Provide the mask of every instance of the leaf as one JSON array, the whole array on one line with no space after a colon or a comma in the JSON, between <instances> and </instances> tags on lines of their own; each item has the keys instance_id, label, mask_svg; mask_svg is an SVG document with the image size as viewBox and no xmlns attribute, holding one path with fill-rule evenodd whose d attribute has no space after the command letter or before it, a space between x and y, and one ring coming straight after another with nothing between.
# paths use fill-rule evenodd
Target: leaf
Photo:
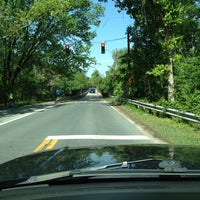
<instances>
[{"instance_id":1,"label":"leaf","mask_svg":"<svg viewBox=\"0 0 200 200\"><path fill-rule=\"evenodd\" d=\"M169 71L169 65L159 64L155 65L155 67L151 70L146 72L146 74L155 76L156 77L160 76L167 75Z\"/></svg>"}]
</instances>

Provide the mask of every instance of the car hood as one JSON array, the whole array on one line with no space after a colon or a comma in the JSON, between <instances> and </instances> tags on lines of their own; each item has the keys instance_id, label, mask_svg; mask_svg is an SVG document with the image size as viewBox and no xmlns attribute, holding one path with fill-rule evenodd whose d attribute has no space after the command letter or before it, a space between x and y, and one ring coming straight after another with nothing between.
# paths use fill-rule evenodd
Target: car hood
<instances>
[{"instance_id":1,"label":"car hood","mask_svg":"<svg viewBox=\"0 0 200 200\"><path fill-rule=\"evenodd\" d=\"M189 146L155 145L122 145L118 146L112 146L97 148L89 148L73 149L63 148L55 150L32 154L27 156L20 157L0 165L0 181L10 179L19 179L19 178L35 176L72 170L89 168L96 167L118 163L126 161L132 161L136 160L152 158L164 160L175 160L180 162L182 166L192 170L195 169L200 169L200 147ZM142 169L154 169L158 168L158 164L152 162L148 162L141 165L138 165L134 167Z\"/></svg>"}]
</instances>

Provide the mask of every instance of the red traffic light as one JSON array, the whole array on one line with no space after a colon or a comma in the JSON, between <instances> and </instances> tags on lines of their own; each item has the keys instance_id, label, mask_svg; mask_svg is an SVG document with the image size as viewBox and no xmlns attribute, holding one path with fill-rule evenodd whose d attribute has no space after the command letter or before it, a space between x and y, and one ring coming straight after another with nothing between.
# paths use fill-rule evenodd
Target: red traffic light
<instances>
[{"instance_id":1,"label":"red traffic light","mask_svg":"<svg viewBox=\"0 0 200 200\"><path fill-rule=\"evenodd\" d=\"M103 41L101 44L101 53L104 54L105 52L105 43Z\"/></svg>"},{"instance_id":2,"label":"red traffic light","mask_svg":"<svg viewBox=\"0 0 200 200\"><path fill-rule=\"evenodd\" d=\"M67 54L70 52L69 45L66 45L65 48Z\"/></svg>"}]
</instances>

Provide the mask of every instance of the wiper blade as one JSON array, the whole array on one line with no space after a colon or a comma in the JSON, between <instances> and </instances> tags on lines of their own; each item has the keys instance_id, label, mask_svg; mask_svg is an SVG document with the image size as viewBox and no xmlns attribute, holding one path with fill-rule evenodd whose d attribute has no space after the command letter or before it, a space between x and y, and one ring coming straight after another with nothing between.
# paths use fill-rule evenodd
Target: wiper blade
<instances>
[{"instance_id":1,"label":"wiper blade","mask_svg":"<svg viewBox=\"0 0 200 200\"><path fill-rule=\"evenodd\" d=\"M22 182L16 185L26 185L30 184L45 183L50 181L57 180L64 178L68 178L71 179L72 177L71 171L63 171L65 172L60 172L48 174L40 175L36 176L32 176L23 182Z\"/></svg>"},{"instance_id":2,"label":"wiper blade","mask_svg":"<svg viewBox=\"0 0 200 200\"><path fill-rule=\"evenodd\" d=\"M163 179L161 178L168 179L186 179L191 178L196 179L200 179L200 170L190 170L185 167L182 167L179 161L173 160L164 160L160 159L150 158L151 159L147 159L132 161L126 161L119 163L111 164L98 167L89 168L76 170L71 171L71 175L73 175L73 178L80 179L86 177L84 178L96 179L101 178L99 179L114 178L122 178L122 179L126 178L133 179L131 178L147 179L151 178L156 179ZM147 164L152 163L149 165Z\"/></svg>"},{"instance_id":3,"label":"wiper blade","mask_svg":"<svg viewBox=\"0 0 200 200\"><path fill-rule=\"evenodd\" d=\"M186 172L189 170L185 167L182 167L179 161L173 160L165 160L159 159L152 158L148 159L139 160L131 161L125 161L118 163L111 164L102 166L101 167L91 168L91 170L107 170L126 169L134 169L149 170L147 169L153 170L157 169L156 170L160 169L161 171L168 172Z\"/></svg>"},{"instance_id":4,"label":"wiper blade","mask_svg":"<svg viewBox=\"0 0 200 200\"><path fill-rule=\"evenodd\" d=\"M62 179L72 179L72 175L70 171L64 171L66 172L62 172L47 174L35 176L31 176L26 178L16 178L1 180L0 183L0 190L5 189L17 187L32 185L39 184L48 184L52 181L58 181Z\"/></svg>"},{"instance_id":5,"label":"wiper blade","mask_svg":"<svg viewBox=\"0 0 200 200\"><path fill-rule=\"evenodd\" d=\"M118 163L110 164L99 167L93 168L90 169L93 170L102 170L113 169L111 170L118 169L144 169L144 165L145 165L145 169L152 169L154 167L155 169L158 165L162 160L163 159L148 158L150 159L146 159L131 161L125 161ZM151 161L151 166L150 164Z\"/></svg>"},{"instance_id":6,"label":"wiper blade","mask_svg":"<svg viewBox=\"0 0 200 200\"><path fill-rule=\"evenodd\" d=\"M100 167L96 167L81 169L77 169L69 171L60 172L35 176L34 176L23 178L14 179L2 181L2 185L0 182L0 189L4 189L7 188L24 186L38 184L50 184L53 182L61 182L62 180L67 181L73 180L80 177L85 178L89 178L100 175L101 176L104 174L110 174L102 172L102 170L113 169L125 168L129 168L133 167L133 164L137 163L153 161L161 161L157 159L146 159L144 160L139 160L135 161L118 163L107 165Z\"/></svg>"},{"instance_id":7,"label":"wiper blade","mask_svg":"<svg viewBox=\"0 0 200 200\"><path fill-rule=\"evenodd\" d=\"M102 179L100 180L121 179L126 179L124 178L132 179L137 178L141 179L142 178L147 179L151 178L155 179L166 178L195 178L200 179L200 170L189 170L186 168L181 166L179 162L174 160L166 160L150 158L151 159L147 159L132 161L126 161L119 163L112 164L106 165L99 167L86 168L54 173L50 174L43 175L33 176L27 178L15 179L0 182L0 189L5 189L5 188L25 186L29 185L42 184L54 185L62 183L66 183L75 182L82 180L95 180ZM151 164L149 169L148 167L148 163L152 163ZM152 165L154 165L154 168L151 168ZM142 168L144 165L146 168Z\"/></svg>"},{"instance_id":8,"label":"wiper blade","mask_svg":"<svg viewBox=\"0 0 200 200\"><path fill-rule=\"evenodd\" d=\"M0 181L0 190L7 188L10 188L14 186L19 183L26 181L28 178L29 177L25 177L21 178L12 178L1 180Z\"/></svg>"}]
</instances>

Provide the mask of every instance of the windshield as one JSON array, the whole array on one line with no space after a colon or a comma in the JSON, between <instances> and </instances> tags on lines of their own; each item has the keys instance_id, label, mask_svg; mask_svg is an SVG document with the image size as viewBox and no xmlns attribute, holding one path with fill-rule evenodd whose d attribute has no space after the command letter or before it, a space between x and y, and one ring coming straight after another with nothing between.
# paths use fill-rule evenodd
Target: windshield
<instances>
[{"instance_id":1,"label":"windshield","mask_svg":"<svg viewBox=\"0 0 200 200\"><path fill-rule=\"evenodd\" d=\"M200 121L200 20L200 2L193 0L184 1L180 0L152 0L148 1L110 0L84 0L80 1L68 0L31 0L13 1L1 0L0 5L0 170L0 178L23 177L34 175L79 169L87 167L97 167L127 161L146 159L176 160L188 169L199 169ZM14 163L8 167L6 163L14 159ZM54 164L48 164L54 160Z\"/></svg>"}]
</instances>

